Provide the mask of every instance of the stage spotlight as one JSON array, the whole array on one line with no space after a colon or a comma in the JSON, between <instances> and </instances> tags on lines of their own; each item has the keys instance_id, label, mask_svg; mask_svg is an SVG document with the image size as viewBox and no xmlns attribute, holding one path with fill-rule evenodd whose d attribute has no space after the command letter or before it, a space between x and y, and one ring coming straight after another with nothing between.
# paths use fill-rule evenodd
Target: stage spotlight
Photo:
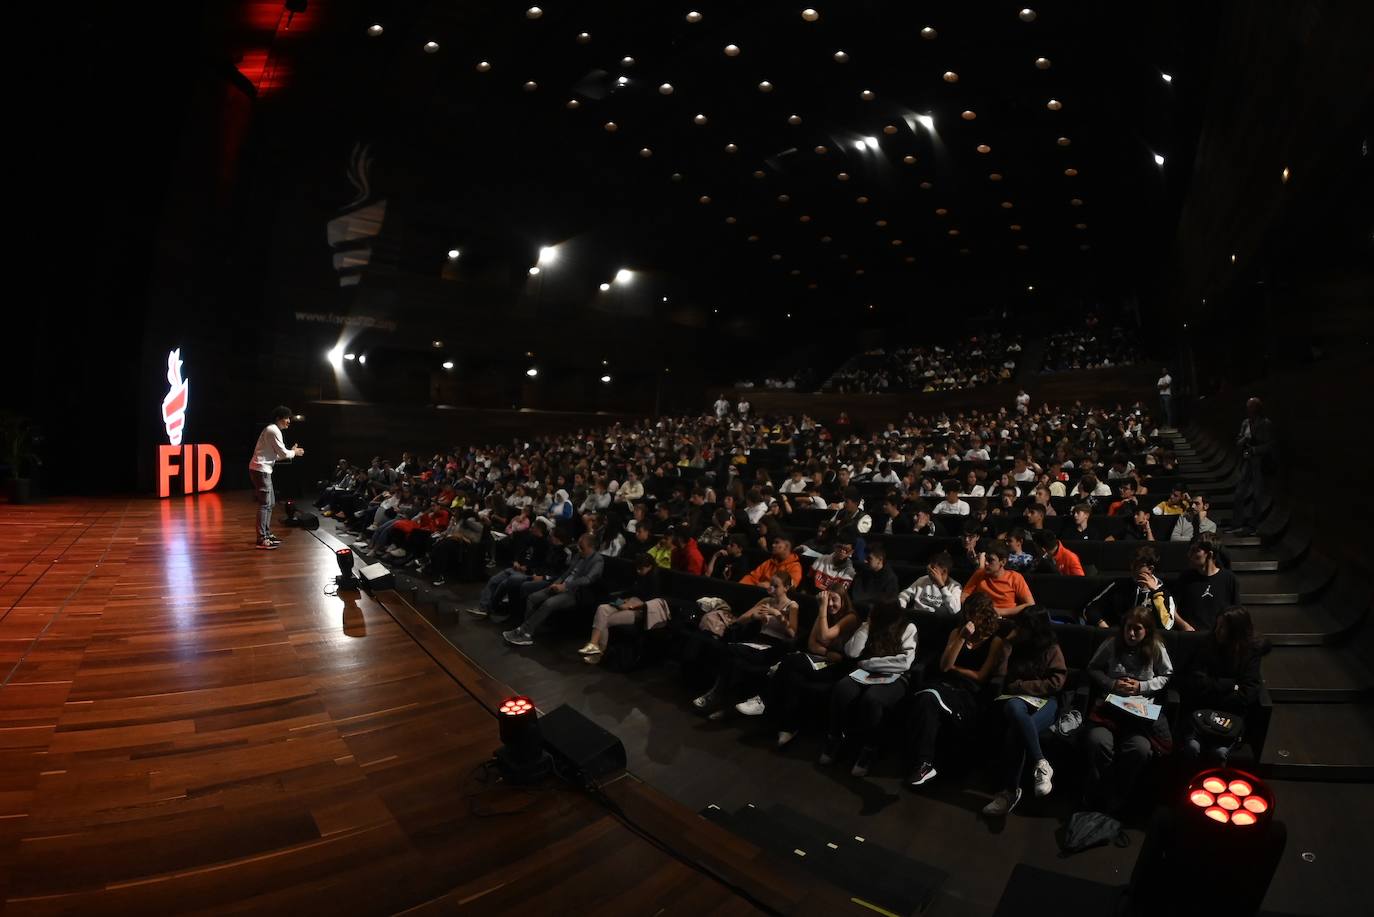
<instances>
[{"instance_id":1,"label":"stage spotlight","mask_svg":"<svg viewBox=\"0 0 1374 917\"><path fill-rule=\"evenodd\" d=\"M449 260L457 260L460 256L460 251L457 249L451 249L447 252L447 256Z\"/></svg>"},{"instance_id":2,"label":"stage spotlight","mask_svg":"<svg viewBox=\"0 0 1374 917\"><path fill-rule=\"evenodd\" d=\"M343 348L337 345L336 347L326 352L326 360L336 369L342 368L343 358Z\"/></svg>"},{"instance_id":3,"label":"stage spotlight","mask_svg":"<svg viewBox=\"0 0 1374 917\"><path fill-rule=\"evenodd\" d=\"M538 369L535 367L531 367L526 370L526 375L531 378L537 377L538 373Z\"/></svg>"},{"instance_id":4,"label":"stage spotlight","mask_svg":"<svg viewBox=\"0 0 1374 917\"><path fill-rule=\"evenodd\" d=\"M868 136L863 139L865 144L869 150L876 151L879 149L879 142L877 138L873 136Z\"/></svg>"},{"instance_id":5,"label":"stage spotlight","mask_svg":"<svg viewBox=\"0 0 1374 917\"><path fill-rule=\"evenodd\" d=\"M451 361L444 361L442 364L443 369L448 370L452 370L455 364Z\"/></svg>"},{"instance_id":6,"label":"stage spotlight","mask_svg":"<svg viewBox=\"0 0 1374 917\"><path fill-rule=\"evenodd\" d=\"M599 284L599 290L603 292L609 291L611 287L611 284L607 282L602 282L604 283Z\"/></svg>"},{"instance_id":7,"label":"stage spotlight","mask_svg":"<svg viewBox=\"0 0 1374 917\"><path fill-rule=\"evenodd\" d=\"M358 362L365 365L367 361L367 358L365 354L358 356Z\"/></svg>"},{"instance_id":8,"label":"stage spotlight","mask_svg":"<svg viewBox=\"0 0 1374 917\"><path fill-rule=\"evenodd\" d=\"M618 283L625 283L632 279L632 272L628 269L621 268L617 271L614 280Z\"/></svg>"},{"instance_id":9,"label":"stage spotlight","mask_svg":"<svg viewBox=\"0 0 1374 917\"><path fill-rule=\"evenodd\" d=\"M552 264L557 258L557 252L555 246L544 246L539 249L537 264L544 265Z\"/></svg>"},{"instance_id":10,"label":"stage spotlight","mask_svg":"<svg viewBox=\"0 0 1374 917\"><path fill-rule=\"evenodd\" d=\"M1156 165L1161 167L1164 166L1166 160L1164 156L1159 154L1154 154L1153 158Z\"/></svg>"},{"instance_id":11,"label":"stage spotlight","mask_svg":"<svg viewBox=\"0 0 1374 917\"><path fill-rule=\"evenodd\" d=\"M497 767L505 780L514 783L535 783L551 771L551 757L544 750L538 712L529 697L513 696L502 702L497 712L498 730L502 745L495 752Z\"/></svg>"},{"instance_id":12,"label":"stage spotlight","mask_svg":"<svg viewBox=\"0 0 1374 917\"><path fill-rule=\"evenodd\" d=\"M934 121L932 116L928 114L915 115L915 120L928 131L934 133Z\"/></svg>"},{"instance_id":13,"label":"stage spotlight","mask_svg":"<svg viewBox=\"0 0 1374 917\"><path fill-rule=\"evenodd\" d=\"M609 375L602 375L599 380L603 383L608 384L612 381L612 377Z\"/></svg>"},{"instance_id":14,"label":"stage spotlight","mask_svg":"<svg viewBox=\"0 0 1374 917\"><path fill-rule=\"evenodd\" d=\"M347 352L343 354L343 359L347 361L352 361L356 359L356 354L351 352Z\"/></svg>"},{"instance_id":15,"label":"stage spotlight","mask_svg":"<svg viewBox=\"0 0 1374 917\"><path fill-rule=\"evenodd\" d=\"M354 562L352 550L346 547L336 550L336 559L340 572L336 579L336 583L339 590L356 590L359 582L354 574L353 566Z\"/></svg>"}]
</instances>

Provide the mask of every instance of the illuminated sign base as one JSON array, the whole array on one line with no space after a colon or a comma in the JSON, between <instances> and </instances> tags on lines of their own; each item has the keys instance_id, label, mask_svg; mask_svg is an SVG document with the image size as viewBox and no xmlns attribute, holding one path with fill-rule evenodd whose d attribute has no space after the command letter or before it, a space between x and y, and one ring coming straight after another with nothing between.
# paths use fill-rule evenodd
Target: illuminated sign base
<instances>
[{"instance_id":1,"label":"illuminated sign base","mask_svg":"<svg viewBox=\"0 0 1374 917\"><path fill-rule=\"evenodd\" d=\"M187 444L183 445L159 445L158 450L158 496L162 498L170 497L173 478L180 477L184 494L202 493L212 490L219 483L222 467L220 452L215 446L207 444Z\"/></svg>"}]
</instances>

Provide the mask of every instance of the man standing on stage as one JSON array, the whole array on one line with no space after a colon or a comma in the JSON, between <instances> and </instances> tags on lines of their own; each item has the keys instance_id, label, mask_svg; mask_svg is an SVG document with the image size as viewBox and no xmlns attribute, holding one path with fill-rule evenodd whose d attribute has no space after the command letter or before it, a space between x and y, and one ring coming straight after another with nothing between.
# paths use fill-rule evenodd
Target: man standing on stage
<instances>
[{"instance_id":1,"label":"man standing on stage","mask_svg":"<svg viewBox=\"0 0 1374 917\"><path fill-rule=\"evenodd\" d=\"M272 481L273 465L279 460L304 456L304 449L296 444L290 450L285 447L282 434L292 423L292 410L285 406L277 406L273 412L274 422L265 426L257 440L249 466L249 473L253 484L256 500L259 505L256 548L263 550L276 549L281 542L270 532L270 519L275 500Z\"/></svg>"}]
</instances>

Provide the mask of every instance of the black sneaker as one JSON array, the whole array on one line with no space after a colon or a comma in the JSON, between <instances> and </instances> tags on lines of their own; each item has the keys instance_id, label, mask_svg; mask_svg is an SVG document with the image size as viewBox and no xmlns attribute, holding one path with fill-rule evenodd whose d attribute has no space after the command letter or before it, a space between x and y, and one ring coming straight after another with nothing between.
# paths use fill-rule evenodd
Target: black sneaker
<instances>
[{"instance_id":1,"label":"black sneaker","mask_svg":"<svg viewBox=\"0 0 1374 917\"><path fill-rule=\"evenodd\" d=\"M839 755L843 741L842 737L828 737L818 760L818 763L822 766L828 766L832 764Z\"/></svg>"},{"instance_id":2,"label":"black sneaker","mask_svg":"<svg viewBox=\"0 0 1374 917\"><path fill-rule=\"evenodd\" d=\"M281 540L273 534L269 533L265 540L271 543L276 544L282 544Z\"/></svg>"},{"instance_id":3,"label":"black sneaker","mask_svg":"<svg viewBox=\"0 0 1374 917\"><path fill-rule=\"evenodd\" d=\"M861 750L856 761L851 770L851 775L855 777L865 777L876 760L879 755L876 748L865 746Z\"/></svg>"},{"instance_id":4,"label":"black sneaker","mask_svg":"<svg viewBox=\"0 0 1374 917\"><path fill-rule=\"evenodd\" d=\"M256 542L256 548L260 550L273 550L278 549L280 545L275 542L264 540Z\"/></svg>"},{"instance_id":5,"label":"black sneaker","mask_svg":"<svg viewBox=\"0 0 1374 917\"><path fill-rule=\"evenodd\" d=\"M934 778L938 774L933 764L929 762L923 762L906 778L906 785L910 788L914 788L920 786Z\"/></svg>"}]
</instances>

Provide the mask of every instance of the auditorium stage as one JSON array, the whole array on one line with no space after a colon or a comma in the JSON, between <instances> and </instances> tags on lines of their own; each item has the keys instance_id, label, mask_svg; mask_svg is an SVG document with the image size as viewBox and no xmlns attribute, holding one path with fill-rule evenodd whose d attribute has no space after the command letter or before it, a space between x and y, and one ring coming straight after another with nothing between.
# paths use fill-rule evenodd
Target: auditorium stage
<instances>
[{"instance_id":1,"label":"auditorium stage","mask_svg":"<svg viewBox=\"0 0 1374 917\"><path fill-rule=\"evenodd\" d=\"M5 914L227 912L304 913L744 914L760 903L780 913L840 913L856 909L799 871L777 870L757 850L628 775L612 782L606 792L636 824L731 881L733 889L655 845L590 797L554 781L534 792L482 784L476 777L498 743L493 706L512 691L450 645L396 593L326 595L338 567L327 534L277 528L285 544L271 553L253 548L254 505L243 492L190 498L69 500L0 508L0 895Z\"/></svg>"}]
</instances>

